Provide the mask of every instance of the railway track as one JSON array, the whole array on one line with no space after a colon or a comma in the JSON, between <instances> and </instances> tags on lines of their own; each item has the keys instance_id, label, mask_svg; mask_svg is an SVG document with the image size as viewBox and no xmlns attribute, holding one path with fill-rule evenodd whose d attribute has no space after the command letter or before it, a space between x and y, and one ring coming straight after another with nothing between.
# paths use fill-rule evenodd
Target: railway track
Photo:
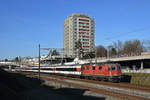
<instances>
[{"instance_id":1,"label":"railway track","mask_svg":"<svg viewBox=\"0 0 150 100\"><path fill-rule=\"evenodd\" d=\"M110 86L119 87L121 88L133 90L146 92L150 92L150 86L145 86L132 84L120 82L121 83L116 83L101 81L89 80L85 79L81 79L82 80L83 80L87 82L98 84L101 84ZM78 79L77 78L77 80L78 80ZM80 80L80 79L79 79L79 80Z\"/></svg>"},{"instance_id":2,"label":"railway track","mask_svg":"<svg viewBox=\"0 0 150 100\"><path fill-rule=\"evenodd\" d=\"M114 83L99 81L83 79L67 77L55 75L43 74L41 74L41 79L47 81L53 81L64 85L68 85L72 87L83 89L88 89L86 90L92 91L97 93L106 95L121 99L122 100L150 100L150 87L148 86L142 86L130 84L120 83ZM23 73L30 77L38 77L37 74L33 73L25 73L27 72Z\"/></svg>"}]
</instances>

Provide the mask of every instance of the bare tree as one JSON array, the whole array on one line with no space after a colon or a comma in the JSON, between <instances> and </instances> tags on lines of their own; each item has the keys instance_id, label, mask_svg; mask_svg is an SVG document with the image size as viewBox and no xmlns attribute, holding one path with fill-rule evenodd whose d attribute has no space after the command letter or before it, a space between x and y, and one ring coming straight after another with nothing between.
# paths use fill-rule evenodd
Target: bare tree
<instances>
[{"instance_id":1,"label":"bare tree","mask_svg":"<svg viewBox=\"0 0 150 100\"><path fill-rule=\"evenodd\" d=\"M117 52L115 48L113 46L110 51L110 56L116 56L117 54Z\"/></svg>"},{"instance_id":2,"label":"bare tree","mask_svg":"<svg viewBox=\"0 0 150 100\"><path fill-rule=\"evenodd\" d=\"M132 41L128 40L130 41L126 41L124 44L123 53L126 53L127 54L132 52Z\"/></svg>"},{"instance_id":3,"label":"bare tree","mask_svg":"<svg viewBox=\"0 0 150 100\"><path fill-rule=\"evenodd\" d=\"M7 62L8 62L8 59L6 57L4 61Z\"/></svg>"},{"instance_id":4,"label":"bare tree","mask_svg":"<svg viewBox=\"0 0 150 100\"><path fill-rule=\"evenodd\" d=\"M81 41L79 39L76 43L75 41L75 49L77 52L77 54L78 58L82 58L84 54Z\"/></svg>"},{"instance_id":5,"label":"bare tree","mask_svg":"<svg viewBox=\"0 0 150 100\"><path fill-rule=\"evenodd\" d=\"M133 43L133 48L134 52L142 52L143 50L143 46L140 40L134 40Z\"/></svg>"},{"instance_id":6,"label":"bare tree","mask_svg":"<svg viewBox=\"0 0 150 100\"><path fill-rule=\"evenodd\" d=\"M134 41L128 40L130 41L126 41L124 44L123 52L128 54L131 53L135 53L142 52L144 47L143 47L142 43L138 40L132 40Z\"/></svg>"},{"instance_id":7,"label":"bare tree","mask_svg":"<svg viewBox=\"0 0 150 100\"><path fill-rule=\"evenodd\" d=\"M148 41L144 41L144 43L139 40L131 40L125 41L123 44L119 39L118 41L113 43L113 45L109 45L107 48L107 50L105 47L101 45L97 46L96 48L97 54L96 52L97 57L101 57L112 56L119 55L117 56L124 55L135 55L139 54L144 51L150 51L150 40Z\"/></svg>"},{"instance_id":8,"label":"bare tree","mask_svg":"<svg viewBox=\"0 0 150 100\"><path fill-rule=\"evenodd\" d=\"M57 50L53 50L51 56L56 56L60 55L58 51Z\"/></svg>"},{"instance_id":9,"label":"bare tree","mask_svg":"<svg viewBox=\"0 0 150 100\"><path fill-rule=\"evenodd\" d=\"M96 47L96 52L97 50L96 55L98 57L106 57L107 55L107 50L104 46L100 45Z\"/></svg>"},{"instance_id":10,"label":"bare tree","mask_svg":"<svg viewBox=\"0 0 150 100\"><path fill-rule=\"evenodd\" d=\"M19 62L19 57L17 57L13 60L16 62Z\"/></svg>"},{"instance_id":11,"label":"bare tree","mask_svg":"<svg viewBox=\"0 0 150 100\"><path fill-rule=\"evenodd\" d=\"M90 52L86 53L83 57L85 59L90 59L95 57L95 52Z\"/></svg>"},{"instance_id":12,"label":"bare tree","mask_svg":"<svg viewBox=\"0 0 150 100\"><path fill-rule=\"evenodd\" d=\"M123 51L123 44L119 39L118 41L113 43L113 47L116 49L117 55L120 55Z\"/></svg>"},{"instance_id":13,"label":"bare tree","mask_svg":"<svg viewBox=\"0 0 150 100\"><path fill-rule=\"evenodd\" d=\"M144 49L143 51L148 52L150 52L150 40L147 40L142 42Z\"/></svg>"}]
</instances>

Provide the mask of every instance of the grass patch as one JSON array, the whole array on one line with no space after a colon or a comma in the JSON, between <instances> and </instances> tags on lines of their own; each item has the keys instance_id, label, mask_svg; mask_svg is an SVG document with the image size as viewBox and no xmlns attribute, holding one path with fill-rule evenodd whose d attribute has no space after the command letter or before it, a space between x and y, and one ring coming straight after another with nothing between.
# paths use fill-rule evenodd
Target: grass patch
<instances>
[{"instance_id":1,"label":"grass patch","mask_svg":"<svg viewBox=\"0 0 150 100\"><path fill-rule=\"evenodd\" d=\"M146 73L125 73L124 75L132 76L131 77L130 83L132 84L143 85L150 86L150 74Z\"/></svg>"}]
</instances>

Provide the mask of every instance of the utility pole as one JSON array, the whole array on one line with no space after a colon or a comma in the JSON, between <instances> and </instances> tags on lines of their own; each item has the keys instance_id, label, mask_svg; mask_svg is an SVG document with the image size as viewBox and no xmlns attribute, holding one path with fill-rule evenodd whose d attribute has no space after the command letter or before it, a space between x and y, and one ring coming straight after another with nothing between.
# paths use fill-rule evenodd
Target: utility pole
<instances>
[{"instance_id":1,"label":"utility pole","mask_svg":"<svg viewBox=\"0 0 150 100\"><path fill-rule=\"evenodd\" d=\"M109 61L109 55L110 57L109 53L110 47L108 47L107 50L107 58Z\"/></svg>"},{"instance_id":2,"label":"utility pole","mask_svg":"<svg viewBox=\"0 0 150 100\"><path fill-rule=\"evenodd\" d=\"M62 59L61 64L65 63L63 62L64 56L64 47L62 50Z\"/></svg>"},{"instance_id":3,"label":"utility pole","mask_svg":"<svg viewBox=\"0 0 150 100\"><path fill-rule=\"evenodd\" d=\"M39 76L38 77L40 81L40 43L39 45L39 71L38 72Z\"/></svg>"},{"instance_id":4,"label":"utility pole","mask_svg":"<svg viewBox=\"0 0 150 100\"><path fill-rule=\"evenodd\" d=\"M111 56L111 52L112 46L111 45L107 47L108 51L107 49L107 59L109 60Z\"/></svg>"}]
</instances>

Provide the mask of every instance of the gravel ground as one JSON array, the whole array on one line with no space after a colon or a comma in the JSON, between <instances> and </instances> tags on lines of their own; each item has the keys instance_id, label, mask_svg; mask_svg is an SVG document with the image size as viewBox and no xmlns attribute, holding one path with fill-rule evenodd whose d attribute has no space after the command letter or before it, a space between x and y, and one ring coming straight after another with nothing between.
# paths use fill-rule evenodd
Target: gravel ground
<instances>
[{"instance_id":1,"label":"gravel ground","mask_svg":"<svg viewBox=\"0 0 150 100\"><path fill-rule=\"evenodd\" d=\"M71 94L71 99L75 100L79 99L77 100L122 100L117 98L116 98L101 94L91 91L87 90L79 89L77 89L69 85L64 85L51 81L45 81L45 84L49 86L52 86L58 89L60 91L58 92L63 92L63 94L69 96L69 98Z\"/></svg>"}]
</instances>

